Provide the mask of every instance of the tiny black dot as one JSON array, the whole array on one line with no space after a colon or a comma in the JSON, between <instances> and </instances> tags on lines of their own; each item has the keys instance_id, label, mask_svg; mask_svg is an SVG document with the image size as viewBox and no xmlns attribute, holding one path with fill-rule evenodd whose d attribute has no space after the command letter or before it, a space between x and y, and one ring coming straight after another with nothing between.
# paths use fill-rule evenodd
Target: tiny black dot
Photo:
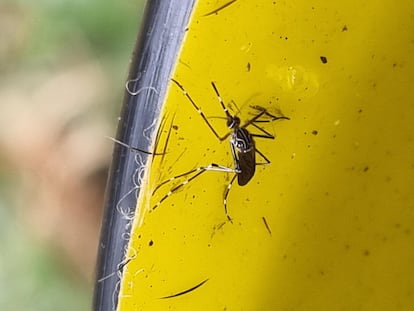
<instances>
[{"instance_id":1,"label":"tiny black dot","mask_svg":"<svg viewBox=\"0 0 414 311\"><path fill-rule=\"evenodd\" d=\"M150 240L149 242L149 246L152 246L154 244L153 240Z\"/></svg>"},{"instance_id":2,"label":"tiny black dot","mask_svg":"<svg viewBox=\"0 0 414 311\"><path fill-rule=\"evenodd\" d=\"M365 168L364 166L364 172L367 172L369 168L367 165Z\"/></svg>"},{"instance_id":3,"label":"tiny black dot","mask_svg":"<svg viewBox=\"0 0 414 311\"><path fill-rule=\"evenodd\" d=\"M343 32L348 30L347 25L344 25L342 29L342 33Z\"/></svg>"},{"instance_id":4,"label":"tiny black dot","mask_svg":"<svg viewBox=\"0 0 414 311\"><path fill-rule=\"evenodd\" d=\"M317 130L313 130L312 133L313 135L317 135L318 133L318 131Z\"/></svg>"},{"instance_id":5,"label":"tiny black dot","mask_svg":"<svg viewBox=\"0 0 414 311\"><path fill-rule=\"evenodd\" d=\"M328 62L327 57L323 56L320 56L320 59L324 65L325 64Z\"/></svg>"}]
</instances>

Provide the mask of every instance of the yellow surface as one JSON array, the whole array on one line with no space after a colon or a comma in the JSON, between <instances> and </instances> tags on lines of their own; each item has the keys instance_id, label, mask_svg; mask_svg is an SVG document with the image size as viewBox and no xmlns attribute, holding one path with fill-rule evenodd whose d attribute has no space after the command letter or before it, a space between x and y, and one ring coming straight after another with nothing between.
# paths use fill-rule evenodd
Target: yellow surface
<instances>
[{"instance_id":1,"label":"yellow surface","mask_svg":"<svg viewBox=\"0 0 414 311\"><path fill-rule=\"evenodd\" d=\"M207 172L167 198L155 211L148 212L180 179L163 186L151 197L152 190L162 181L197 167L212 163L233 166L228 142L219 142L177 86L172 84L165 104L163 128L157 151L163 150L171 127L166 156L156 156L142 191L147 196L140 198L141 212L135 220L129 254L134 257L125 268L118 310L414 310L414 128L413 124L414 106L413 76L414 70L414 1L256 1L238 0L214 14L208 14L229 1L200 1L193 16L174 76L181 83L207 116L224 116L210 83L214 80L224 100L228 104L233 100L241 110L240 117L245 120L252 116L249 105L260 105L275 113L279 110L292 119L265 125L266 129L277 136L276 140L256 139L256 145L272 162L270 166L260 167L248 185L241 187L235 183L228 198L228 207L234 223L224 223L223 192L231 175L218 172ZM209 118L219 133L226 133L226 125L223 119ZM178 297L161 299L193 287L207 279L205 283L193 291ZM271 234L264 225L263 216L267 221ZM327 57L327 64L322 63L320 56Z\"/></svg>"}]
</instances>

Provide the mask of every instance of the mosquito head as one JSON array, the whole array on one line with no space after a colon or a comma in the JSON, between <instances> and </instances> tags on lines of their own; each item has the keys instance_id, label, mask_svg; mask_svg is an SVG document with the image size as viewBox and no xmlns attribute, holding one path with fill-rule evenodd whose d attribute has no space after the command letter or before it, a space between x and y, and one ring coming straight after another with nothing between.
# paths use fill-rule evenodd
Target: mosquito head
<instances>
[{"instance_id":1,"label":"mosquito head","mask_svg":"<svg viewBox=\"0 0 414 311\"><path fill-rule=\"evenodd\" d=\"M235 116L228 116L227 123L228 128L230 129L234 129L239 127L240 123L241 122L239 117Z\"/></svg>"}]
</instances>

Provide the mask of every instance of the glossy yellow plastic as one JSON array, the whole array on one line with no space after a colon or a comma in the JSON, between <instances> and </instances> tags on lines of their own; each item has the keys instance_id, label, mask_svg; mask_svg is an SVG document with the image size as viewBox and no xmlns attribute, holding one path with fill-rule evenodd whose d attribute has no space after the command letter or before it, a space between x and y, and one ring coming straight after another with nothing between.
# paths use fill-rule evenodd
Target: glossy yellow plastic
<instances>
[{"instance_id":1,"label":"glossy yellow plastic","mask_svg":"<svg viewBox=\"0 0 414 311\"><path fill-rule=\"evenodd\" d=\"M376 1L255 1L239 0L235 1L199 1L191 20L173 77L181 83L218 132L223 135L228 131L224 117L211 83L215 82L223 100L243 121L251 118L254 112L250 105L260 105L275 114L284 114L292 119L261 124L265 130L277 136L275 140L256 138L256 147L271 161L270 165L258 167L252 180L242 188L235 182L228 196L228 211L234 223L227 222L223 206L223 193L233 175L220 172L206 172L172 193L155 210L150 211L175 186L185 181L187 177L175 179L152 192L163 181L198 167L213 163L234 167L228 140L219 142L194 107L175 84L171 84L165 104L157 151L166 151L165 156L155 156L145 178L139 201L140 213L135 219L129 251L130 261L124 269L118 310L414 310L414 125L414 57L414 2ZM247 127L251 132L258 133L254 127Z\"/></svg>"}]
</instances>

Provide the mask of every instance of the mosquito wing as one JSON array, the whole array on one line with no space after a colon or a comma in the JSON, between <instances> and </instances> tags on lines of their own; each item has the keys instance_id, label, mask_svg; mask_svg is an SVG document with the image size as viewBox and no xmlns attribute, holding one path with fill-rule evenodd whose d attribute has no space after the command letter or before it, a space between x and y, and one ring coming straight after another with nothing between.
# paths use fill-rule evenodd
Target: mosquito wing
<instances>
[{"instance_id":1,"label":"mosquito wing","mask_svg":"<svg viewBox=\"0 0 414 311\"><path fill-rule=\"evenodd\" d=\"M238 162L241 173L238 174L238 183L241 187L247 184L255 174L256 162L255 151L253 147L252 149L247 152L240 152L240 151L237 153L238 157Z\"/></svg>"}]
</instances>

